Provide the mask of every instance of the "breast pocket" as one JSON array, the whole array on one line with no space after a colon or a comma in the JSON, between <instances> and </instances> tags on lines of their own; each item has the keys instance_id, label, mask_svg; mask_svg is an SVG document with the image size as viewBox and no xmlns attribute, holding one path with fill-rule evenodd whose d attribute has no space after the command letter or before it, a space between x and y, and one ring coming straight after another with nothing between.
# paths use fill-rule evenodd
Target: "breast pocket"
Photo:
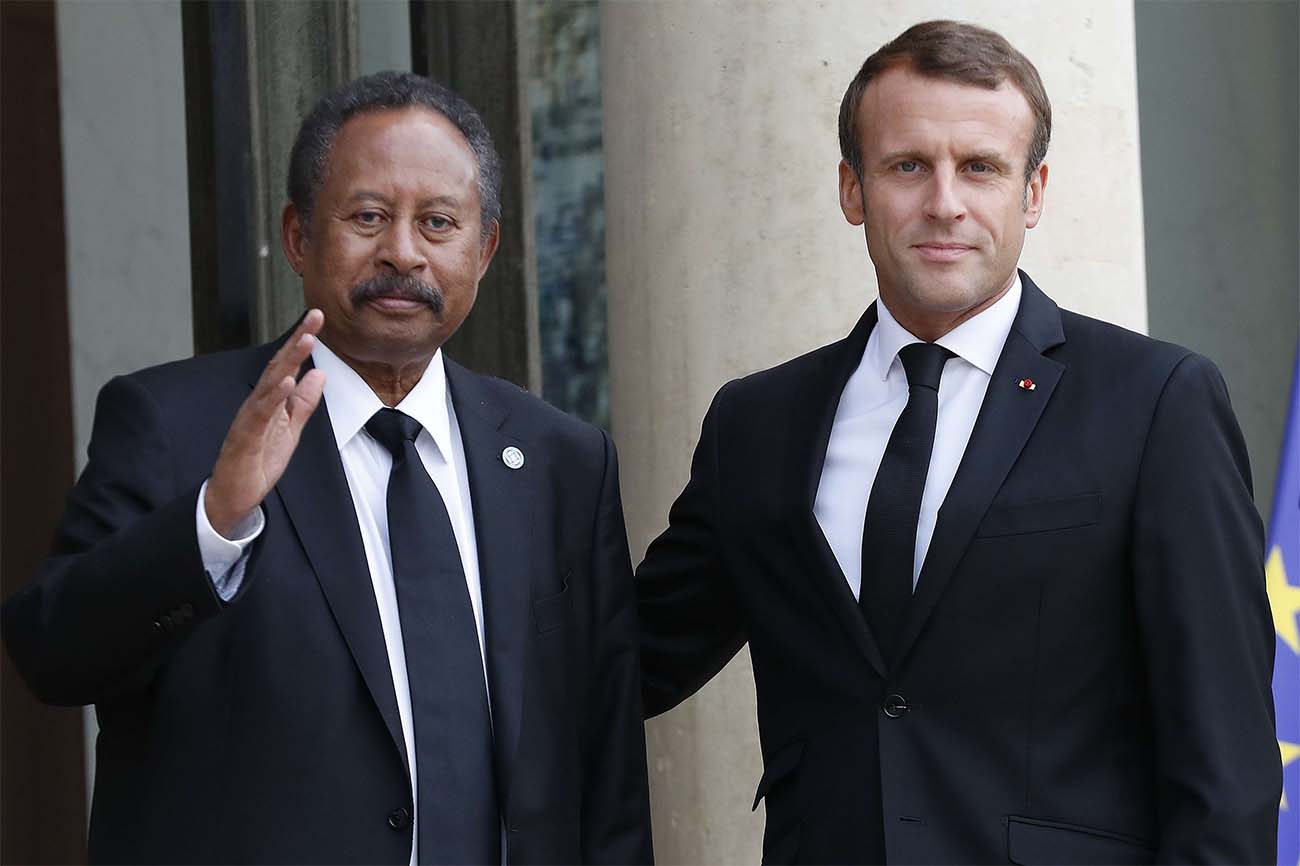
<instances>
[{"instance_id":1,"label":"breast pocket","mask_svg":"<svg viewBox=\"0 0 1300 866\"><path fill-rule=\"evenodd\" d=\"M537 630L541 635L561 628L568 622L571 606L570 582L572 578L572 570L565 574L560 591L542 598L535 599L533 603L533 615Z\"/></svg>"},{"instance_id":2,"label":"breast pocket","mask_svg":"<svg viewBox=\"0 0 1300 866\"><path fill-rule=\"evenodd\" d=\"M1078 528L1094 525L1100 520L1101 506L1101 493L1086 493L1066 497L1030 500L1016 503L996 503L988 510L977 531L976 538L986 538L1047 532Z\"/></svg>"}]
</instances>

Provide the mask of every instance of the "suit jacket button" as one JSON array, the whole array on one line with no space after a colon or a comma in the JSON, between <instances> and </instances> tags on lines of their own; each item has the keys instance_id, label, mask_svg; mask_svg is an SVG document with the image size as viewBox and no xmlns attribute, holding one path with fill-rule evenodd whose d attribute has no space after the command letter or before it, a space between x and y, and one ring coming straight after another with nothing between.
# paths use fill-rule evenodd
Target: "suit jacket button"
<instances>
[{"instance_id":1,"label":"suit jacket button","mask_svg":"<svg viewBox=\"0 0 1300 866\"><path fill-rule=\"evenodd\" d=\"M170 632L175 628L175 624L172 618L168 615L164 614L159 621L164 629Z\"/></svg>"},{"instance_id":2,"label":"suit jacket button","mask_svg":"<svg viewBox=\"0 0 1300 866\"><path fill-rule=\"evenodd\" d=\"M897 719L904 715L908 710L908 705L906 699L900 695L892 694L886 697L882 705L882 709L886 716L892 719Z\"/></svg>"},{"instance_id":3,"label":"suit jacket button","mask_svg":"<svg viewBox=\"0 0 1300 866\"><path fill-rule=\"evenodd\" d=\"M188 619L193 617L194 613L193 606L189 603L183 603L179 609L183 618Z\"/></svg>"},{"instance_id":4,"label":"suit jacket button","mask_svg":"<svg viewBox=\"0 0 1300 866\"><path fill-rule=\"evenodd\" d=\"M410 813L404 808L398 808L389 813L387 820L388 824L393 831L401 831L407 829L410 824Z\"/></svg>"}]
</instances>

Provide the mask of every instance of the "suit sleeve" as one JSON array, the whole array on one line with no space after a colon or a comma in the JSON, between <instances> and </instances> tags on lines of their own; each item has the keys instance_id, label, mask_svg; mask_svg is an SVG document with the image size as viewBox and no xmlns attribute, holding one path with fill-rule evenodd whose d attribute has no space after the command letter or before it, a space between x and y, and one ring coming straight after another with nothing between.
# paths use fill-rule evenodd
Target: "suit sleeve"
<instances>
[{"instance_id":1,"label":"suit sleeve","mask_svg":"<svg viewBox=\"0 0 1300 866\"><path fill-rule=\"evenodd\" d=\"M639 694L637 620L625 523L621 502L615 449L607 434L601 433L606 456L593 538L592 585L595 598L592 642L594 647L592 696L584 730L585 749L582 830L583 863L651 864L653 860L644 731Z\"/></svg>"},{"instance_id":2,"label":"suit sleeve","mask_svg":"<svg viewBox=\"0 0 1300 866\"><path fill-rule=\"evenodd\" d=\"M721 405L727 386L717 393L704 421L687 485L670 509L668 528L652 542L636 574L637 606L641 632L641 689L647 718L665 712L690 697L722 669L747 641L740 610L722 555L719 520L720 508L718 448Z\"/></svg>"},{"instance_id":3,"label":"suit sleeve","mask_svg":"<svg viewBox=\"0 0 1300 866\"><path fill-rule=\"evenodd\" d=\"M177 491L171 451L159 407L147 390L130 377L119 377L106 384L98 398L87 467L69 496L49 556L28 584L3 604L3 638L15 666L36 695L48 703L74 705L93 703L146 688L160 664L194 627L221 609L203 566L196 537L195 515L199 486Z\"/></svg>"},{"instance_id":4,"label":"suit sleeve","mask_svg":"<svg viewBox=\"0 0 1300 866\"><path fill-rule=\"evenodd\" d=\"M1134 518L1135 594L1152 704L1160 829L1157 862L1273 863L1281 783L1280 757L1275 739L1271 681L1275 642L1264 579L1262 526L1253 502L1247 454L1220 373L1208 360L1191 354L1174 369L1158 402L1142 458Z\"/></svg>"}]
</instances>

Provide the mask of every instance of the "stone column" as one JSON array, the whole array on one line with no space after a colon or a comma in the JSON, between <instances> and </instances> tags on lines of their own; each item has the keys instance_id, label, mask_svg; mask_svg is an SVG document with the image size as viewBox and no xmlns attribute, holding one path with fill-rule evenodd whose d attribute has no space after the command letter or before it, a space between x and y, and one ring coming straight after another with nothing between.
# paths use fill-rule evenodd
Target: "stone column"
<instances>
[{"instance_id":1,"label":"stone column","mask_svg":"<svg viewBox=\"0 0 1300 866\"><path fill-rule=\"evenodd\" d=\"M956 16L1001 31L1037 64L1053 101L1056 121L1045 219L1029 237L1022 264L1062 305L1142 330L1146 322L1132 5L1121 0L1085 0L1067 7L1020 0L970 0L957 5L928 0L794 2L605 2L601 22L612 428L620 448L624 500L635 561L665 524L668 507L685 482L702 415L716 389L729 379L772 365L845 335L875 294L874 275L860 230L845 223L837 203L837 110L842 93L866 56L913 22ZM749 658L744 652L694 699L647 726L657 857L664 864L759 862L762 819L749 808L761 769Z\"/></svg>"}]
</instances>

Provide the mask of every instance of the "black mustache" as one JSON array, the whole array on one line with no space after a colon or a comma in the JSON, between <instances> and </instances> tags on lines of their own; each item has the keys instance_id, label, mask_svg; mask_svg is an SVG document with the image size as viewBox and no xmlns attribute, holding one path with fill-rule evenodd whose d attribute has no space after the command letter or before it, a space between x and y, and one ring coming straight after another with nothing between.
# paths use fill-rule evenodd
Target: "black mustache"
<instances>
[{"instance_id":1,"label":"black mustache","mask_svg":"<svg viewBox=\"0 0 1300 866\"><path fill-rule=\"evenodd\" d=\"M375 299L387 297L418 301L428 305L436 315L441 315L445 306L444 294L436 287L410 275L379 274L354 286L349 295L354 307Z\"/></svg>"}]
</instances>

